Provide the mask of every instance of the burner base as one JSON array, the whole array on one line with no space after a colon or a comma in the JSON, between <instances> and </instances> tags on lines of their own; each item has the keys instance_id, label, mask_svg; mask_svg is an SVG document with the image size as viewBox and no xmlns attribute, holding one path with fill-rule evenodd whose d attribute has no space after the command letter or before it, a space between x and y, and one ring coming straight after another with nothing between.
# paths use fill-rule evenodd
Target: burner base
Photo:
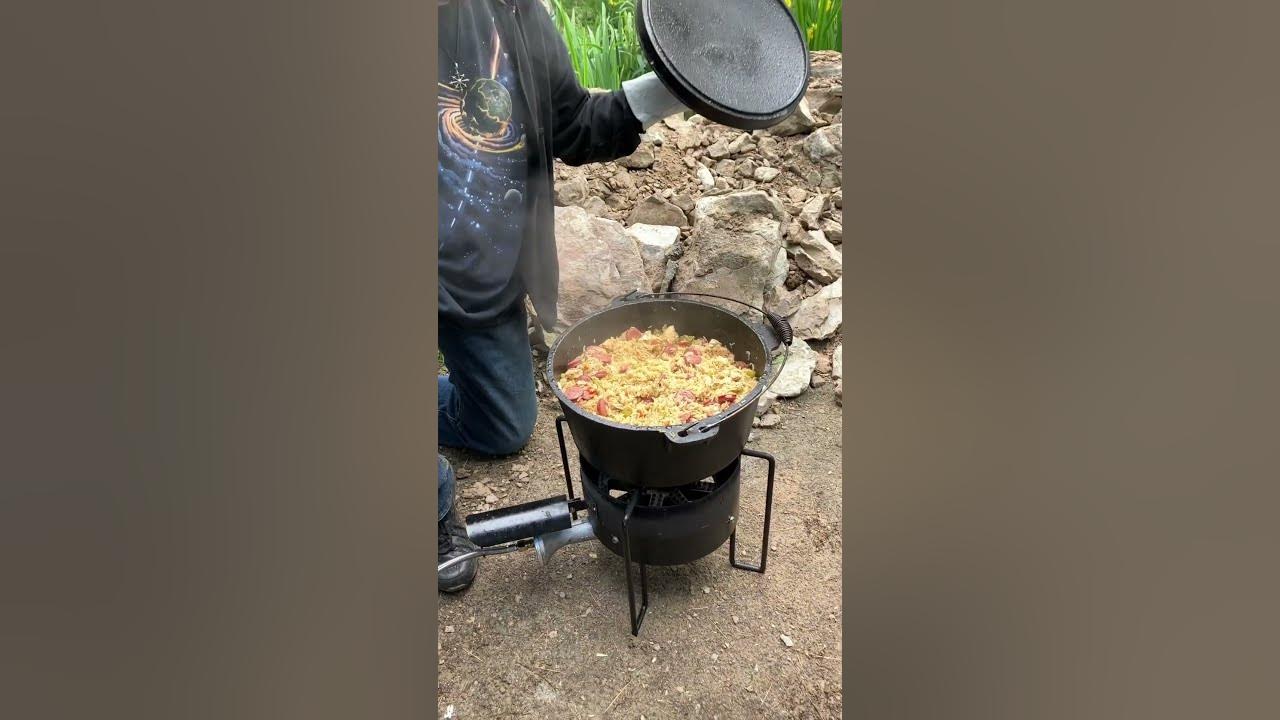
<instances>
[{"instance_id":1,"label":"burner base","mask_svg":"<svg viewBox=\"0 0 1280 720\"><path fill-rule=\"evenodd\" d=\"M633 560L642 564L665 566L685 564L711 554L725 543L733 533L737 517L740 461L736 459L732 464L708 480L681 487L663 490L619 488L613 480L592 467L583 459L580 463L581 486L597 538L610 550L620 556L624 556L623 535L629 536ZM624 530L624 518L629 508L632 512Z\"/></svg>"},{"instance_id":2,"label":"burner base","mask_svg":"<svg viewBox=\"0 0 1280 720\"><path fill-rule=\"evenodd\" d=\"M730 566L763 574L766 568L776 462L771 454L743 448L742 454L710 479L677 488L662 489L619 487L579 456L583 492L593 530L601 542L625 561L632 634L637 637L648 608L647 565L676 565L691 562L714 552L728 539ZM736 552L736 530L739 502L741 460L743 456L765 459L768 465L760 560L758 564L739 562ZM557 426L568 497L574 500L574 491L563 430L564 418L559 417ZM632 563L639 565L640 585L640 604L637 612Z\"/></svg>"}]
</instances>

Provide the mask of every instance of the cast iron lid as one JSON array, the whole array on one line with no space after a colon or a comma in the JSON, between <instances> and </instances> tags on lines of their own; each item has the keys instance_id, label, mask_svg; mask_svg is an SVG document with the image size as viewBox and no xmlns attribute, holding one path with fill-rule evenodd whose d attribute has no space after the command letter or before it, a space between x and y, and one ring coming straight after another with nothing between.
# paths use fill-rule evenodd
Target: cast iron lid
<instances>
[{"instance_id":1,"label":"cast iron lid","mask_svg":"<svg viewBox=\"0 0 1280 720\"><path fill-rule=\"evenodd\" d=\"M803 97L809 80L809 54L803 33L782 0L639 0L636 21L640 41L653 71L685 105L715 122L746 130L767 128L790 116Z\"/></svg>"}]
</instances>

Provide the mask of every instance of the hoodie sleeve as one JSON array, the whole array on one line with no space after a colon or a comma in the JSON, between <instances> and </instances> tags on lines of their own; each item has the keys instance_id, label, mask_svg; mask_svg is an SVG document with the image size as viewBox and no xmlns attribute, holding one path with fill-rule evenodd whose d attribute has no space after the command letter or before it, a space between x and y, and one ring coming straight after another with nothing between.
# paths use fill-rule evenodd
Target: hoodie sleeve
<instances>
[{"instance_id":1,"label":"hoodie sleeve","mask_svg":"<svg viewBox=\"0 0 1280 720\"><path fill-rule=\"evenodd\" d=\"M538 58L537 65L547 81L549 92L544 96L551 105L552 124L550 129L553 154L564 163L573 166L612 160L630 155L639 145L643 128L633 112L623 91L590 93L579 84L563 40L541 2L531 2L534 34L530 49Z\"/></svg>"}]
</instances>

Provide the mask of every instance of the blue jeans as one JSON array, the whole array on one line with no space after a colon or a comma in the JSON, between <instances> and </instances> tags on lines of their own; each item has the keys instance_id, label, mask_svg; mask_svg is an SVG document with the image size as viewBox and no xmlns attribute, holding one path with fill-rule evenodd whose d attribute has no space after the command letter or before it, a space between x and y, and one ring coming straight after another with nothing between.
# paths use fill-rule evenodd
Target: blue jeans
<instances>
[{"instance_id":1,"label":"blue jeans","mask_svg":"<svg viewBox=\"0 0 1280 720\"><path fill-rule=\"evenodd\" d=\"M536 420L537 404L533 365L528 336L526 313L522 304L515 307L508 318L493 327L465 328L440 320L439 343L449 374L438 378L438 402L439 444L446 447L461 448L492 456L510 455L520 450L529 440ZM454 479L452 470L442 456L438 458L440 518L452 507Z\"/></svg>"}]
</instances>

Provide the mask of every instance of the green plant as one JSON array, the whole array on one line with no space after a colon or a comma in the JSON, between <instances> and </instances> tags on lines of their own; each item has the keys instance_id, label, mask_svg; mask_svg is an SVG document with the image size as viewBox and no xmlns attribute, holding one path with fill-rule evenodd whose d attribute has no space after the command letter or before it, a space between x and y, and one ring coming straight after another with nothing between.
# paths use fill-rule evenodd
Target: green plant
<instances>
[{"instance_id":1,"label":"green plant","mask_svg":"<svg viewBox=\"0 0 1280 720\"><path fill-rule=\"evenodd\" d=\"M635 29L634 3L629 0L598 0L593 12L583 12L584 3L580 0L550 0L553 19L565 42L573 66L580 82L584 87L616 90L621 88L621 83L645 73L648 69Z\"/></svg>"},{"instance_id":2,"label":"green plant","mask_svg":"<svg viewBox=\"0 0 1280 720\"><path fill-rule=\"evenodd\" d=\"M810 50L831 50L842 51L842 0L783 0L784 4L791 10L805 34Z\"/></svg>"}]
</instances>

